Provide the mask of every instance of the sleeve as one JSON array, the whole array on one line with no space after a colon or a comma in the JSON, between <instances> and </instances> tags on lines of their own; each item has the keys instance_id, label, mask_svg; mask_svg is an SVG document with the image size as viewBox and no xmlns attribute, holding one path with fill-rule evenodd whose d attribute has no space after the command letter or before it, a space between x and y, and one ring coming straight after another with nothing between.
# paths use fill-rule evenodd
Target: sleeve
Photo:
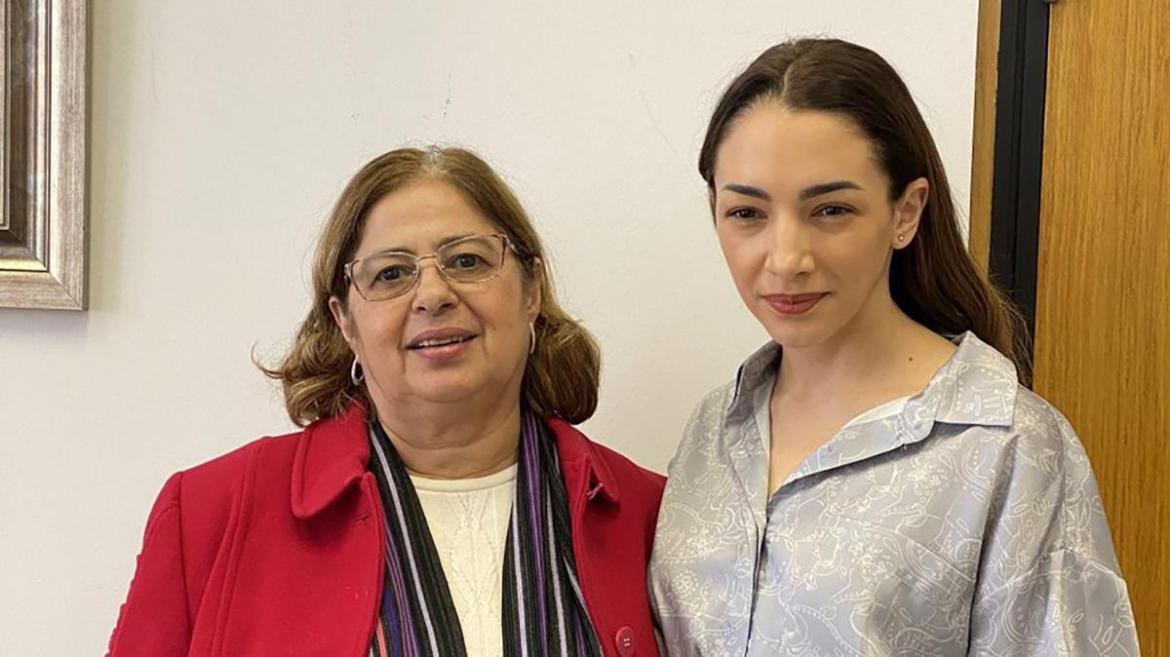
<instances>
[{"instance_id":1,"label":"sleeve","mask_svg":"<svg viewBox=\"0 0 1170 657\"><path fill-rule=\"evenodd\" d=\"M658 652L661 657L667 657L668 653L662 631L662 627L659 617L655 591L652 578L648 568L647 573L647 590L651 611L651 623Z\"/></svg>"},{"instance_id":2,"label":"sleeve","mask_svg":"<svg viewBox=\"0 0 1170 657\"><path fill-rule=\"evenodd\" d=\"M969 654L1011 656L1098 656L1136 657L1140 654L1127 588L1117 562L1102 503L1087 456L1071 427L1053 408L1046 411L1023 419L1015 450L1000 489L1000 502L990 522L972 612Z\"/></svg>"},{"instance_id":3,"label":"sleeve","mask_svg":"<svg viewBox=\"0 0 1170 657\"><path fill-rule=\"evenodd\" d=\"M989 591L977 593L969 655L1056 656L1096 656L1137 657L1139 653L1136 633L1124 580L1114 571L1105 565L1069 550L1058 550L1046 556L1046 562L1034 572Z\"/></svg>"},{"instance_id":4,"label":"sleeve","mask_svg":"<svg viewBox=\"0 0 1170 657\"><path fill-rule=\"evenodd\" d=\"M187 654L190 635L188 600L184 572L180 505L182 474L178 472L167 481L154 504L147 523L142 550L138 558L136 570L109 644L108 657L180 657Z\"/></svg>"}]
</instances>

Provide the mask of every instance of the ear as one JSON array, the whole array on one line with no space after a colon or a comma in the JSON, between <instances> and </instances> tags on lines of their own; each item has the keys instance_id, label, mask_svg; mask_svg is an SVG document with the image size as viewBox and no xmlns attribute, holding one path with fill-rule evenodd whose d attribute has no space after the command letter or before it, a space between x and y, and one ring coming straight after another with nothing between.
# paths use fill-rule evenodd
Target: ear
<instances>
[{"instance_id":1,"label":"ear","mask_svg":"<svg viewBox=\"0 0 1170 657\"><path fill-rule=\"evenodd\" d=\"M901 197L894 202L894 222L893 249L900 249L909 245L913 240L919 227L921 218L929 197L929 182L924 178L918 178L907 185Z\"/></svg>"},{"instance_id":2,"label":"ear","mask_svg":"<svg viewBox=\"0 0 1170 657\"><path fill-rule=\"evenodd\" d=\"M534 322L540 312L542 299L542 289L544 277L544 269L542 260L536 257L533 262L531 275L527 279L524 284L525 310L529 323Z\"/></svg>"},{"instance_id":3,"label":"ear","mask_svg":"<svg viewBox=\"0 0 1170 657\"><path fill-rule=\"evenodd\" d=\"M353 320L349 314L344 303L335 295L332 295L328 302L331 313L335 322L341 331L344 338L352 347L356 337L356 332Z\"/></svg>"}]
</instances>

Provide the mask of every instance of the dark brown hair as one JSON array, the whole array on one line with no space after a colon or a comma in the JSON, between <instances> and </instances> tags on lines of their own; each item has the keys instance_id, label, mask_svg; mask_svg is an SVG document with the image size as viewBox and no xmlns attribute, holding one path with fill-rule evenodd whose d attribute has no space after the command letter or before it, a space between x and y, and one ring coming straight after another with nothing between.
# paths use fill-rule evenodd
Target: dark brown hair
<instances>
[{"instance_id":1,"label":"dark brown hair","mask_svg":"<svg viewBox=\"0 0 1170 657\"><path fill-rule=\"evenodd\" d=\"M455 187L480 213L508 236L526 279L541 275L541 306L535 324L536 344L534 353L528 357L520 396L529 409L542 416L558 416L574 424L590 418L597 405L601 354L592 335L557 304L551 275L544 263L544 248L521 204L503 180L481 158L466 149L431 147L425 149L405 148L385 153L366 164L347 184L328 219L318 243L313 270L314 301L290 349L277 368L260 368L282 384L289 417L300 426L339 414L354 400L370 405L364 386L351 383L349 369L353 356L330 311L329 300L333 295L345 303L349 286L342 266L354 256L369 211L381 198L412 183L426 179L441 180Z\"/></svg>"},{"instance_id":2,"label":"dark brown hair","mask_svg":"<svg viewBox=\"0 0 1170 657\"><path fill-rule=\"evenodd\" d=\"M716 157L728 129L745 109L761 102L773 101L789 109L831 112L847 119L862 130L890 182L889 197L897 200L912 181L923 177L929 182L929 194L916 236L907 247L894 251L890 273L890 290L895 303L911 318L939 334L958 334L969 330L1014 361L1021 381L1028 384L1031 370L1019 314L1001 292L979 273L962 240L947 179L937 148L909 91L897 72L877 53L855 44L835 39L798 39L771 47L758 56L727 88L713 112L697 164L713 203Z\"/></svg>"}]
</instances>

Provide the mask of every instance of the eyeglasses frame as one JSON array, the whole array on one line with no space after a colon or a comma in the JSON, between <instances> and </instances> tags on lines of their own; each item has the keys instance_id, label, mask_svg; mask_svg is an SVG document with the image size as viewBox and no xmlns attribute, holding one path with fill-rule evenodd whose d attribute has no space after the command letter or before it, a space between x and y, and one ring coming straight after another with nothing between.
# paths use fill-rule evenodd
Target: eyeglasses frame
<instances>
[{"instance_id":1,"label":"eyeglasses frame","mask_svg":"<svg viewBox=\"0 0 1170 657\"><path fill-rule=\"evenodd\" d=\"M504 267L507 252L511 251L517 259L522 255L508 236L502 233L487 233L485 234L469 235L444 245L432 252L421 256L414 256L408 252L396 251L381 252L364 258L357 258L345 263L342 268L344 277L348 285L352 285L359 295L368 302L388 301L405 295L415 288L421 279L422 261L429 259L434 260L436 269L446 282L454 284L478 284L492 280L499 276ZM374 300L369 299L357 284L353 274L353 267L361 261L376 257L381 257L390 254L412 255L416 264L412 282L399 293L392 296ZM499 238L502 244L501 263L495 272L485 278L474 281L457 281L447 273L438 257L438 251L465 241L485 237Z\"/></svg>"}]
</instances>

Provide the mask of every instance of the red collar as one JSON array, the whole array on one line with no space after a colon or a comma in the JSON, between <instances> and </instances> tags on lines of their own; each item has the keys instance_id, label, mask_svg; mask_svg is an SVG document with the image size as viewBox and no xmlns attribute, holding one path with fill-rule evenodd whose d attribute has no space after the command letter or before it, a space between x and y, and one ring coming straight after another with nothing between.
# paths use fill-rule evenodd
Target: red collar
<instances>
[{"instance_id":1,"label":"red collar","mask_svg":"<svg viewBox=\"0 0 1170 657\"><path fill-rule=\"evenodd\" d=\"M603 454L600 447L569 423L559 418L547 418L546 424L556 439L559 458L567 493L573 496L575 468L581 468L585 476L586 494L590 501L599 495L610 503L617 503L621 497L618 482L611 468L610 461Z\"/></svg>"},{"instance_id":2,"label":"red collar","mask_svg":"<svg viewBox=\"0 0 1170 657\"><path fill-rule=\"evenodd\" d=\"M366 408L355 402L339 416L315 422L305 429L297 446L292 469L291 494L292 509L297 518L307 519L327 508L352 487L356 486L367 470L370 453L366 425ZM579 470L586 475L586 494L591 501L599 495L613 504L620 500L620 490L609 463L597 446L574 427L561 419L549 418L546 423L556 439L562 471L569 494L574 494L569 485Z\"/></svg>"}]
</instances>

